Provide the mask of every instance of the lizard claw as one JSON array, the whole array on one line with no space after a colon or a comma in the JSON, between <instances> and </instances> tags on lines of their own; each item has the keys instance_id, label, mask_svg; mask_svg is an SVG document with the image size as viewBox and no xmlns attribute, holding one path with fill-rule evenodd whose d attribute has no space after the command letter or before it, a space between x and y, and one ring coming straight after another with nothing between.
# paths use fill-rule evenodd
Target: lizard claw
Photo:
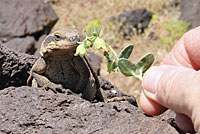
<instances>
[{"instance_id":1,"label":"lizard claw","mask_svg":"<svg viewBox=\"0 0 200 134\"><path fill-rule=\"evenodd\" d=\"M50 82L46 84L42 87L46 90L51 90L55 93L63 93L72 94L73 92L72 91L68 89L64 89L61 84L55 84L51 82Z\"/></svg>"}]
</instances>

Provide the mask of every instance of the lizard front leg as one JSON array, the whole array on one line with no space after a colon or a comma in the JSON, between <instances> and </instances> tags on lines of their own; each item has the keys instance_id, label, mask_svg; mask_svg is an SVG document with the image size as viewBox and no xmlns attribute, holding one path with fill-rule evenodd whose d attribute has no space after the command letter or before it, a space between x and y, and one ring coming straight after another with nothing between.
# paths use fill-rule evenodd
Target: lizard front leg
<instances>
[{"instance_id":1,"label":"lizard front leg","mask_svg":"<svg viewBox=\"0 0 200 134\"><path fill-rule=\"evenodd\" d=\"M66 92L71 93L71 91L68 91L69 89L68 90L63 88L62 85L53 83L54 82L48 81L50 80L41 74L45 73L47 67L47 63L46 62L43 58L39 58L33 66L31 70L31 72L29 77L27 81L27 83L30 87L30 85L33 87L41 87L47 90L51 89L52 91L57 92Z\"/></svg>"},{"instance_id":2,"label":"lizard front leg","mask_svg":"<svg viewBox=\"0 0 200 134\"><path fill-rule=\"evenodd\" d=\"M81 57L78 56L73 58L73 62L72 62L74 67L77 71L78 72L80 77L76 87L76 91L79 91L80 92L82 97L88 100L94 100L96 93L96 84L95 82L90 75L90 71L89 71L88 67L84 61Z\"/></svg>"},{"instance_id":3,"label":"lizard front leg","mask_svg":"<svg viewBox=\"0 0 200 134\"><path fill-rule=\"evenodd\" d=\"M41 74L45 72L47 67L45 60L43 58L39 58L35 63L31 69L30 74L29 78L28 76L27 84L28 86L32 86L34 84L32 83L34 78L33 75L34 73ZM34 85L38 85L39 84L36 84ZM37 83L37 81L35 82Z\"/></svg>"},{"instance_id":4,"label":"lizard front leg","mask_svg":"<svg viewBox=\"0 0 200 134\"><path fill-rule=\"evenodd\" d=\"M70 94L72 94L72 93L68 88L68 90L63 88L61 84L56 84L48 80L46 77L39 74L35 72L32 73L34 79L36 82L39 88L40 87L41 87L47 90L49 90L49 89L56 93L59 92L66 93L66 92Z\"/></svg>"},{"instance_id":5,"label":"lizard front leg","mask_svg":"<svg viewBox=\"0 0 200 134\"><path fill-rule=\"evenodd\" d=\"M95 89L96 92L95 95L99 101L108 102L106 95L103 90L100 86L100 84L97 74L91 64L86 56L84 56L84 60L85 60L88 66L88 67L90 70L95 80L96 88L95 86L96 91Z\"/></svg>"}]
</instances>

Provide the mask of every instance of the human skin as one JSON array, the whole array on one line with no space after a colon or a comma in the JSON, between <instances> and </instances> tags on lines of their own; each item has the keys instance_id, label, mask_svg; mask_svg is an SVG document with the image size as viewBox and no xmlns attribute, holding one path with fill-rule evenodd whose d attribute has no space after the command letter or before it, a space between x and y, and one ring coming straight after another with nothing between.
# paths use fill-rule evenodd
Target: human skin
<instances>
[{"instance_id":1,"label":"human skin","mask_svg":"<svg viewBox=\"0 0 200 134\"><path fill-rule=\"evenodd\" d=\"M178 41L172 50L162 61L160 66L155 66L150 68L145 74L143 78L143 86L145 90L141 93L140 100L140 104L142 109L146 114L153 115L157 115L161 114L167 110L167 109L171 109L176 112L176 123L182 130L192 132L195 130L196 132L200 132L200 72L198 71L200 68L200 26L184 34L182 38Z\"/></svg>"}]
</instances>

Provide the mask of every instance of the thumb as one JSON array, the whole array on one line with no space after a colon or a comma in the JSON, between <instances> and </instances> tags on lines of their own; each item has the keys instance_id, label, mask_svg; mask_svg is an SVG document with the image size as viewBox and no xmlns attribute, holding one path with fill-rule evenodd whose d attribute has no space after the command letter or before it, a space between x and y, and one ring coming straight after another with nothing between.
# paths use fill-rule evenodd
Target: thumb
<instances>
[{"instance_id":1,"label":"thumb","mask_svg":"<svg viewBox=\"0 0 200 134\"><path fill-rule=\"evenodd\" d=\"M195 130L200 132L200 78L200 72L188 68L171 66L162 66L158 67L153 67L146 72L143 79L143 85L145 89L144 92L145 96L153 100L159 104L170 109L171 109L177 113L183 114L186 115L192 120Z\"/></svg>"}]
</instances>

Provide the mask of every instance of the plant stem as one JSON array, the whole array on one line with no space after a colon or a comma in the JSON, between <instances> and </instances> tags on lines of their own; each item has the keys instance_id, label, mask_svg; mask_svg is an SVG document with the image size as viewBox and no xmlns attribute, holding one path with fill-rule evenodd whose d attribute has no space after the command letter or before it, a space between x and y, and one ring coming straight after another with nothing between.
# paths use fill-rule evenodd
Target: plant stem
<instances>
[{"instance_id":1,"label":"plant stem","mask_svg":"<svg viewBox=\"0 0 200 134\"><path fill-rule=\"evenodd\" d=\"M141 75L133 75L133 76L141 81L143 80L141 79L143 79Z\"/></svg>"},{"instance_id":2,"label":"plant stem","mask_svg":"<svg viewBox=\"0 0 200 134\"><path fill-rule=\"evenodd\" d=\"M113 49L111 46L106 43L106 47L110 49L110 50L114 55L117 61L118 61L119 58L117 54Z\"/></svg>"}]
</instances>

